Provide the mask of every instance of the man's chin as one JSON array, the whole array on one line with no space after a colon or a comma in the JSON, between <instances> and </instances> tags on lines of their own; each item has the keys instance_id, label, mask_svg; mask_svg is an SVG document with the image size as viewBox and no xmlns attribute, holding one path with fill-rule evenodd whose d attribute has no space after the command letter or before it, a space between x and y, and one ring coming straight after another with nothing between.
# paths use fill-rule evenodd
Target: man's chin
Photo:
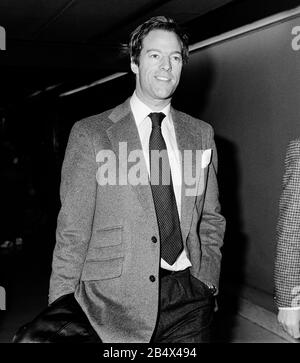
<instances>
[{"instance_id":1,"label":"man's chin","mask_svg":"<svg viewBox=\"0 0 300 363\"><path fill-rule=\"evenodd\" d=\"M156 95L159 99L166 100L171 98L174 92L174 90L161 90L157 92L156 91Z\"/></svg>"}]
</instances>

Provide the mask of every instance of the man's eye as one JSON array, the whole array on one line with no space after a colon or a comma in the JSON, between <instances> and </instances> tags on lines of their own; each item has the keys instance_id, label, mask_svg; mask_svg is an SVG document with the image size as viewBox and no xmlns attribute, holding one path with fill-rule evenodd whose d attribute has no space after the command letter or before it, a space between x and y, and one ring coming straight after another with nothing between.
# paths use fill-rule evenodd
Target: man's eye
<instances>
[{"instance_id":1,"label":"man's eye","mask_svg":"<svg viewBox=\"0 0 300 363\"><path fill-rule=\"evenodd\" d=\"M177 62L181 62L182 60L183 59L179 56L174 56L172 57L173 61Z\"/></svg>"},{"instance_id":2,"label":"man's eye","mask_svg":"<svg viewBox=\"0 0 300 363\"><path fill-rule=\"evenodd\" d=\"M159 55L157 54L151 54L150 57L154 59L158 59L159 57Z\"/></svg>"}]
</instances>

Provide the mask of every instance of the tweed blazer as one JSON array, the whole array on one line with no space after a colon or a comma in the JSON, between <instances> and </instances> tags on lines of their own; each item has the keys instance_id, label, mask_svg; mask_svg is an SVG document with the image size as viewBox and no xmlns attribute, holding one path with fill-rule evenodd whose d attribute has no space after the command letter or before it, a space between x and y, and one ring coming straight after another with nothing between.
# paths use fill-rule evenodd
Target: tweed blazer
<instances>
[{"instance_id":1,"label":"tweed blazer","mask_svg":"<svg viewBox=\"0 0 300 363\"><path fill-rule=\"evenodd\" d=\"M285 170L283 178L283 186L279 204L279 216L277 226L277 239L275 265L274 277L275 287L275 300L278 307L300 307L300 138L290 142L288 146L285 161Z\"/></svg>"},{"instance_id":2,"label":"tweed blazer","mask_svg":"<svg viewBox=\"0 0 300 363\"><path fill-rule=\"evenodd\" d=\"M137 129L128 99L122 104L113 109L77 122L72 128L66 150L62 169L60 193L61 199L61 209L58 216L56 237L50 282L49 304L63 295L72 292L103 342L111 343L126 342L149 342L153 333L158 313L160 250L159 232L151 190L149 183L132 184L124 182L128 173L121 160L127 160L124 149L120 153L120 145L126 145L126 154L142 149ZM200 172L196 179L197 195L189 192L190 185L182 184L181 225L183 240L192 264L191 274L203 282L209 282L218 286L223 238L225 227L224 217L220 213L217 180L217 154L215 146L212 127L206 123L171 108L179 151L212 149L212 159L206 164L199 167ZM117 162L116 175L112 174L111 182L103 185L99 181L101 159L100 152L107 152L107 156L114 154L112 160ZM195 171L199 160L193 158L190 167ZM143 155L140 160L140 166L146 166Z\"/></svg>"}]
</instances>

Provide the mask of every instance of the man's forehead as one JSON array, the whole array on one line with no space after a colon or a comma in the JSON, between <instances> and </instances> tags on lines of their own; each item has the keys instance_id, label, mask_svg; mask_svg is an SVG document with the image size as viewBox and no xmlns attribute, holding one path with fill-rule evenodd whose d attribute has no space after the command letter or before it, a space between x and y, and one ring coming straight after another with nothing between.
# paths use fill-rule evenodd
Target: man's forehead
<instances>
[{"instance_id":1,"label":"man's forehead","mask_svg":"<svg viewBox=\"0 0 300 363\"><path fill-rule=\"evenodd\" d=\"M171 48L180 52L181 52L181 43L176 33L169 31L158 29L154 29L156 30L151 30L145 37L142 44L144 49L147 50L151 48L155 49L166 48Z\"/></svg>"}]
</instances>

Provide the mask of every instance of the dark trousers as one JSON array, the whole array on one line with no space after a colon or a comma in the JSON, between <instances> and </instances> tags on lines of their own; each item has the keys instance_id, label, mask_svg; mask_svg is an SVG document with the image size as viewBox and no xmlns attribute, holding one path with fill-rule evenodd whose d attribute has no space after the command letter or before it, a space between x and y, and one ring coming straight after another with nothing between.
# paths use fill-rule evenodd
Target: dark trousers
<instances>
[{"instance_id":1,"label":"dark trousers","mask_svg":"<svg viewBox=\"0 0 300 363\"><path fill-rule=\"evenodd\" d=\"M202 282L190 275L189 269L184 271L161 275L160 280L160 301L158 321L153 335L151 341L153 343L194 343L209 342L214 306L214 298L209 289ZM100 339L77 302L73 294L68 294L58 299L39 315L30 323L20 328L13 339L13 343L101 343Z\"/></svg>"},{"instance_id":2,"label":"dark trousers","mask_svg":"<svg viewBox=\"0 0 300 363\"><path fill-rule=\"evenodd\" d=\"M169 274L164 273L161 278L160 295L160 301L158 321L151 342L156 343L200 343L209 342L211 338L212 323L214 314L215 298L207 286L190 274L189 269Z\"/></svg>"}]
</instances>

